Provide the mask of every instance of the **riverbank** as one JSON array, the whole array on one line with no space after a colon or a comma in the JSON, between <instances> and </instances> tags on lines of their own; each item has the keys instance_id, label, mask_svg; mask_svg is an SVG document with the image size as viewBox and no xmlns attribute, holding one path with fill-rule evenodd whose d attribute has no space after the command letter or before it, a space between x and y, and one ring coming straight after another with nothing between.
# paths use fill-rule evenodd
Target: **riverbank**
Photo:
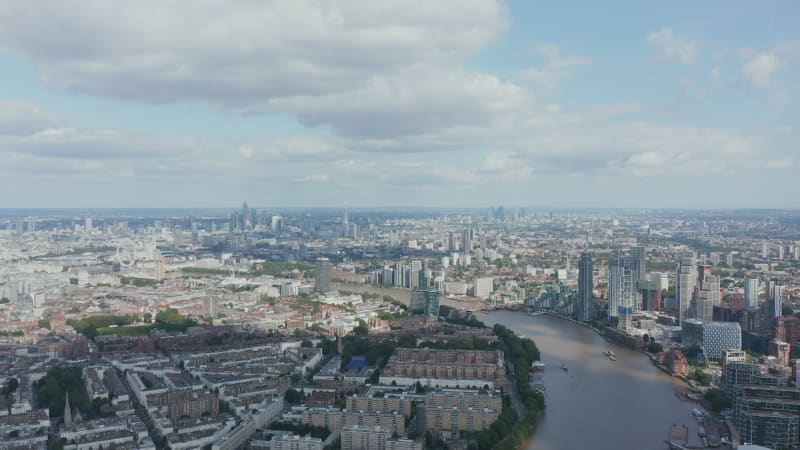
<instances>
[{"instance_id":1,"label":"riverbank","mask_svg":"<svg viewBox=\"0 0 800 450\"><path fill-rule=\"evenodd\" d=\"M696 421L691 412L694 404L677 399L675 393L682 383L653 368L652 360L646 360L620 348L617 353L621 356L615 363L604 354L611 342L602 332L585 325L572 326L575 322L567 318L551 315L536 317L505 311L496 311L479 317L489 326L501 324L523 335L534 339L541 352L541 361L545 367L541 380L547 392L547 407L536 423L535 433L527 448L538 450L557 450L565 448L585 449L602 447L623 450L649 448L663 448L671 423L686 423L692 434L689 445L700 445L694 429ZM624 430L610 431L609 422L626 424ZM568 371L561 370L563 363L569 367ZM576 424L580 424L580 432L576 434Z\"/></svg>"},{"instance_id":2,"label":"riverbank","mask_svg":"<svg viewBox=\"0 0 800 450\"><path fill-rule=\"evenodd\" d=\"M635 351L648 357L653 365L660 370L671 377L679 379L692 389L697 389L698 387L684 375L676 375L670 372L668 368L658 363L658 359L656 355L638 348L632 348L622 341L614 339L614 335L610 335L605 333L601 330L590 325L590 324L578 321L569 317L553 313L549 311L541 311L538 315L545 315L569 322L573 324L578 325L593 331L607 341L618 344Z\"/></svg>"}]
</instances>

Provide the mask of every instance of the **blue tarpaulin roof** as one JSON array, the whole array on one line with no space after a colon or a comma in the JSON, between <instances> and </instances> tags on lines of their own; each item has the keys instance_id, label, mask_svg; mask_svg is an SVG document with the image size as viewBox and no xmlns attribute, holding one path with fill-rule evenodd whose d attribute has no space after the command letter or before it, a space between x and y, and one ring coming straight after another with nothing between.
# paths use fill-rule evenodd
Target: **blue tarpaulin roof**
<instances>
[{"instance_id":1,"label":"blue tarpaulin roof","mask_svg":"<svg viewBox=\"0 0 800 450\"><path fill-rule=\"evenodd\" d=\"M354 369L358 370L361 369L366 368L367 364L366 357L364 356L354 356L348 366L348 370L352 370Z\"/></svg>"}]
</instances>

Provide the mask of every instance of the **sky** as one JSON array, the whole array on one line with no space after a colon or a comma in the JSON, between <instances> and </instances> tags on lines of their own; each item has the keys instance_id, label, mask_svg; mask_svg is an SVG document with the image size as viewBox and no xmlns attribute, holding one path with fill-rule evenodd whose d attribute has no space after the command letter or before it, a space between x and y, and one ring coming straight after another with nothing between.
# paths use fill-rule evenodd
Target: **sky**
<instances>
[{"instance_id":1,"label":"sky","mask_svg":"<svg viewBox=\"0 0 800 450\"><path fill-rule=\"evenodd\" d=\"M359 206L712 208L800 208L800 105L800 5L796 1L550 2L475 0L299 0L285 1L135 0L0 0L0 208L39 207L236 207L245 201L254 206Z\"/></svg>"}]
</instances>

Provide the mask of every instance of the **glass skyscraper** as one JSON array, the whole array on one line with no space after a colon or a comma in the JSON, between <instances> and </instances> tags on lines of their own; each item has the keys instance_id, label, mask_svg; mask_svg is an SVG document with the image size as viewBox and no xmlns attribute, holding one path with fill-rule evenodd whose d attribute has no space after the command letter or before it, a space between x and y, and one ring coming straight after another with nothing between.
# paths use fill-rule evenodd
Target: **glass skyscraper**
<instances>
[{"instance_id":1,"label":"glass skyscraper","mask_svg":"<svg viewBox=\"0 0 800 450\"><path fill-rule=\"evenodd\" d=\"M581 254L579 265L578 285L579 291L579 297L576 317L578 321L586 322L591 320L591 306L593 298L593 270L592 255L591 251L587 250Z\"/></svg>"}]
</instances>

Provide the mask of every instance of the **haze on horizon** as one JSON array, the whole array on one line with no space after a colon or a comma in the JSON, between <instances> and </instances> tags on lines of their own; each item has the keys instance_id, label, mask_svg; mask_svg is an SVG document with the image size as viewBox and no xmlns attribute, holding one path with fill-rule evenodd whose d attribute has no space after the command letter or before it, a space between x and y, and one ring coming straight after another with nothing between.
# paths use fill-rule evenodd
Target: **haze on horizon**
<instances>
[{"instance_id":1,"label":"haze on horizon","mask_svg":"<svg viewBox=\"0 0 800 450\"><path fill-rule=\"evenodd\" d=\"M245 200L254 205L478 207L489 205L583 208L798 208L796 168L799 156L800 7L794 2L672 2L661 5L626 2L573 4L483 0L381 1L208 2L0 0L0 190L0 208L39 207L235 207Z\"/></svg>"}]
</instances>

